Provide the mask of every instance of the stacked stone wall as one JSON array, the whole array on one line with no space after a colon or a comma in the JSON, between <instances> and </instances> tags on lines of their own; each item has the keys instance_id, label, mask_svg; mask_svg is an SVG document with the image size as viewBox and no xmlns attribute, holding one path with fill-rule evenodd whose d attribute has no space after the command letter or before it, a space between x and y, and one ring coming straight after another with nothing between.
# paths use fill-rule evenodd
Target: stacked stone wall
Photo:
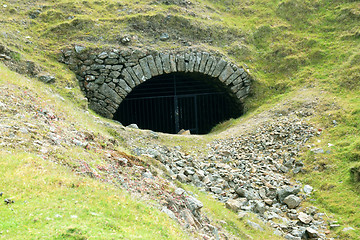
<instances>
[{"instance_id":1,"label":"stacked stone wall","mask_svg":"<svg viewBox=\"0 0 360 240\"><path fill-rule=\"evenodd\" d=\"M156 76L166 74L178 72L192 73L194 72L203 74L218 79L228 89L230 94L240 102L243 102L249 92L251 79L247 71L243 68L210 53L198 51L174 53L170 52L143 51L137 50L124 50L114 49L106 50L86 49L76 45L75 48L62 51L61 61L69 65L75 73L81 88L89 102L89 107L96 112L101 115L108 118L112 118L120 104L135 87Z\"/></svg>"}]
</instances>

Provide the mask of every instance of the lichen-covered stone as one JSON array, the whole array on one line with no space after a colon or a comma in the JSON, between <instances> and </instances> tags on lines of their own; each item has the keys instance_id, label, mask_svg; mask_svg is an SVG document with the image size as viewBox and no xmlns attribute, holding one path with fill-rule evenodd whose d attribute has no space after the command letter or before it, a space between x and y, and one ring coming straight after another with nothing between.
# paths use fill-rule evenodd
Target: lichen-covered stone
<instances>
[{"instance_id":1,"label":"lichen-covered stone","mask_svg":"<svg viewBox=\"0 0 360 240\"><path fill-rule=\"evenodd\" d=\"M177 61L177 71L180 72L185 72L186 69L184 56L182 53L181 55L177 55L176 59Z\"/></svg>"},{"instance_id":2,"label":"lichen-covered stone","mask_svg":"<svg viewBox=\"0 0 360 240\"><path fill-rule=\"evenodd\" d=\"M155 58L155 62L159 75L162 75L164 72L162 63L161 59L159 55L156 55Z\"/></svg>"},{"instance_id":3,"label":"lichen-covered stone","mask_svg":"<svg viewBox=\"0 0 360 240\"><path fill-rule=\"evenodd\" d=\"M142 69L140 65L137 65L132 68L132 69L136 75L138 79L139 79L141 83L146 81L146 79L143 73Z\"/></svg>"},{"instance_id":4,"label":"lichen-covered stone","mask_svg":"<svg viewBox=\"0 0 360 240\"><path fill-rule=\"evenodd\" d=\"M170 64L171 72L177 72L176 63L176 59L175 55L171 54L170 57Z\"/></svg>"},{"instance_id":5,"label":"lichen-covered stone","mask_svg":"<svg viewBox=\"0 0 360 240\"><path fill-rule=\"evenodd\" d=\"M227 64L227 65L220 75L219 76L219 80L223 82L225 82L234 72L233 68L232 68L231 64Z\"/></svg>"},{"instance_id":6,"label":"lichen-covered stone","mask_svg":"<svg viewBox=\"0 0 360 240\"><path fill-rule=\"evenodd\" d=\"M124 69L122 72L123 77L124 79L131 88L134 88L136 86L135 83L130 74L127 70L128 69Z\"/></svg>"},{"instance_id":7,"label":"lichen-covered stone","mask_svg":"<svg viewBox=\"0 0 360 240\"><path fill-rule=\"evenodd\" d=\"M156 65L154 58L152 55L148 55L146 58L148 63L149 69L150 67L151 74L152 76L156 76L159 75Z\"/></svg>"},{"instance_id":8,"label":"lichen-covered stone","mask_svg":"<svg viewBox=\"0 0 360 240\"><path fill-rule=\"evenodd\" d=\"M149 67L148 62L146 58L143 58L139 60L140 65L143 71L143 73L146 79L147 80L151 79L152 76L151 71Z\"/></svg>"},{"instance_id":9,"label":"lichen-covered stone","mask_svg":"<svg viewBox=\"0 0 360 240\"><path fill-rule=\"evenodd\" d=\"M139 78L138 80L138 78L134 71L133 72L133 68L129 67L126 69L131 76L134 81L136 86L140 84L141 82Z\"/></svg>"},{"instance_id":10,"label":"lichen-covered stone","mask_svg":"<svg viewBox=\"0 0 360 240\"><path fill-rule=\"evenodd\" d=\"M209 74L210 69L212 65L215 60L215 58L211 56L209 56L204 70L204 74Z\"/></svg>"},{"instance_id":11,"label":"lichen-covered stone","mask_svg":"<svg viewBox=\"0 0 360 240\"><path fill-rule=\"evenodd\" d=\"M226 85L229 85L231 83L241 75L244 70L242 68L238 68L225 82Z\"/></svg>"},{"instance_id":12,"label":"lichen-covered stone","mask_svg":"<svg viewBox=\"0 0 360 240\"><path fill-rule=\"evenodd\" d=\"M200 62L199 71L200 73L204 73L207 61L208 61L209 55L208 53L202 53L201 64Z\"/></svg>"},{"instance_id":13,"label":"lichen-covered stone","mask_svg":"<svg viewBox=\"0 0 360 240\"><path fill-rule=\"evenodd\" d=\"M162 54L161 52L160 56L162 61L163 67L163 71L166 73L171 73L170 60L170 55L168 54Z\"/></svg>"},{"instance_id":14,"label":"lichen-covered stone","mask_svg":"<svg viewBox=\"0 0 360 240\"><path fill-rule=\"evenodd\" d=\"M202 53L198 52L197 51L195 61L194 72L199 72L199 69L202 57Z\"/></svg>"},{"instance_id":15,"label":"lichen-covered stone","mask_svg":"<svg viewBox=\"0 0 360 240\"><path fill-rule=\"evenodd\" d=\"M224 69L227 64L228 63L224 60L222 59L221 58L219 62L218 62L216 67L215 68L214 72L212 74L213 77L219 77L219 76Z\"/></svg>"},{"instance_id":16,"label":"lichen-covered stone","mask_svg":"<svg viewBox=\"0 0 360 240\"><path fill-rule=\"evenodd\" d=\"M189 72L193 72L194 70L195 63L196 59L196 55L193 53L192 52L189 56L189 58L188 69L185 71Z\"/></svg>"},{"instance_id":17,"label":"lichen-covered stone","mask_svg":"<svg viewBox=\"0 0 360 240\"><path fill-rule=\"evenodd\" d=\"M122 100L122 98L111 88L105 83L99 88L99 92L104 95L106 96L115 102L115 103L120 104L120 103Z\"/></svg>"}]
</instances>

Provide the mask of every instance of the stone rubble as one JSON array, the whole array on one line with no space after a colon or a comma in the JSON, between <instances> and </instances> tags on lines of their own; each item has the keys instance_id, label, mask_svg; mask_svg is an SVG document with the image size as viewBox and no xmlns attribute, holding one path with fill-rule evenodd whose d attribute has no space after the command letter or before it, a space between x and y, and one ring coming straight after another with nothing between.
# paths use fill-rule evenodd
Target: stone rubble
<instances>
[{"instance_id":1,"label":"stone rubble","mask_svg":"<svg viewBox=\"0 0 360 240\"><path fill-rule=\"evenodd\" d=\"M182 152L180 147L169 147L157 145L147 139L144 134L142 142L133 137L133 141L139 141L134 152L142 158L128 156L116 150L117 140L110 138L106 138L75 126L66 121L66 113L56 112L49 103L38 95L16 85L9 85L0 87L0 146L11 151L23 151L32 152L50 161L68 166L77 174L85 175L126 189L138 198L156 203L158 208L190 232L197 232L206 238L233 239L231 235L213 221L202 211L203 205L194 194L177 187L172 180L192 184L211 194L228 208L237 213L240 219L246 217L250 212L255 213L264 224L274 228L274 234L280 235L288 239L304 239L316 236L319 239L327 239L326 234L328 225L323 219L324 213L319 213L315 207L303 207L302 203L313 190L311 186L292 182L284 173L291 173L301 172L304 164L296 158L309 139L318 134L317 130L305 122L294 117L281 117L271 122L263 123L250 133L227 139L218 139L209 144L209 152L203 154L193 155ZM72 147L84 148L84 154L88 151L97 152L104 160L102 164L94 165L90 160L56 159ZM116 129L127 139L134 129L126 130L120 126ZM158 168L141 159L155 159L164 166ZM156 139L160 137L157 133L149 132L149 137ZM107 124L98 118L93 118L100 123ZM168 179L162 177L165 170ZM256 226L247 222L252 227Z\"/></svg>"},{"instance_id":2,"label":"stone rubble","mask_svg":"<svg viewBox=\"0 0 360 240\"><path fill-rule=\"evenodd\" d=\"M275 232L289 239L304 239L311 238L326 239L327 224L322 218L322 214L318 213L315 208L311 209L302 207L301 203L314 189L307 184L303 187L298 183L294 183L284 174L292 172L294 174L301 172L304 165L297 157L302 149L310 138L318 134L316 129L296 117L281 117L276 120L261 125L251 133L227 139L216 140L209 145L210 150L207 156L194 156L183 153L177 148L170 149L164 146L154 145L147 148L138 148L133 151L138 154L147 154L163 163L171 179L194 185L213 194L214 198L224 203L227 208L242 215L246 212L254 212L266 224L274 228ZM249 224L255 228L253 224Z\"/></svg>"}]
</instances>

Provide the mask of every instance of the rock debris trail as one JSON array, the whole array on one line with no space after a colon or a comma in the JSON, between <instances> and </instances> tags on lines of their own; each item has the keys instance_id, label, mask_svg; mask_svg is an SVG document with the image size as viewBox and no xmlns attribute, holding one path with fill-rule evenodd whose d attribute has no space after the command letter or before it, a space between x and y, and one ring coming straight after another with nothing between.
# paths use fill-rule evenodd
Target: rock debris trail
<instances>
[{"instance_id":1,"label":"rock debris trail","mask_svg":"<svg viewBox=\"0 0 360 240\"><path fill-rule=\"evenodd\" d=\"M253 132L228 139L216 140L209 145L211 149L206 157L196 157L184 154L177 150L159 146L146 149L136 149L135 152L148 154L162 162L172 178L184 183L190 183L204 190L212 193L214 197L225 204L227 208L239 213L240 217L246 216L248 212L256 213L261 220L275 229L274 233L289 239L306 239L311 238L326 239L327 229L327 225L323 218L324 214L317 211L315 207L302 207L301 202L307 198L312 191L312 187L308 185L303 186L299 183L295 183L284 174L292 171L295 175L303 170L304 164L296 158L309 139L315 135L320 134L320 130L314 128L304 121L296 117L280 117L277 119L262 123ZM257 229L261 228L248 220L249 225Z\"/></svg>"},{"instance_id":2,"label":"rock debris trail","mask_svg":"<svg viewBox=\"0 0 360 240\"><path fill-rule=\"evenodd\" d=\"M289 172L297 173L302 171L303 163L295 158L306 144L307 140L320 132L298 118L281 117L267 122L261 122L253 132L226 139L216 140L208 145L210 149L207 156L191 155L183 152L180 147L171 148L154 144L151 140L157 137L156 133L141 132L138 136L134 136L134 132L118 125L104 122L99 118L94 117L95 122L116 130L135 148L134 152L142 157L129 156L117 150L118 143L116 139L92 132L72 122L65 111L61 111L38 93L32 92L25 88L9 84L0 87L0 146L3 152L17 152L24 151L33 153L46 160L69 167L74 173L91 177L103 182L113 184L127 190L134 196L154 205L178 223L195 238L204 239L236 239L202 210L204 204L192 193L176 187L174 180L192 184L210 193L228 208L238 213L241 219L252 211L265 223L273 227L275 233L289 239L302 239L311 238L326 239L327 228L322 215L313 207L302 207L302 202L312 191L312 187L293 182L283 174ZM73 148L82 149L81 156L75 157L66 153ZM262 231L262 226L247 219L248 226ZM17 204L21 199L11 199L11 204ZM4 192L4 199L12 194ZM243 238L252 238L243 234ZM147 147L135 147L139 145Z\"/></svg>"}]
</instances>

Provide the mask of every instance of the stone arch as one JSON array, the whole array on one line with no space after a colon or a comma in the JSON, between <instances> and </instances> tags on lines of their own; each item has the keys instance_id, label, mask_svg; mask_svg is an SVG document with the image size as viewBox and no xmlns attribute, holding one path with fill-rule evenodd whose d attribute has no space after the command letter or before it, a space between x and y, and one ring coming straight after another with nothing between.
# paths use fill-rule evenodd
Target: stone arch
<instances>
[{"instance_id":1,"label":"stone arch","mask_svg":"<svg viewBox=\"0 0 360 240\"><path fill-rule=\"evenodd\" d=\"M149 52L137 50L125 50L113 49L105 51L86 49L77 45L73 50L66 50L62 51L62 61L70 66L75 72L81 89L89 101L89 107L100 115L112 119L114 115L121 103L132 90L149 79L161 75L179 72L190 73L199 73L216 79L228 89L230 94L241 103L247 96L249 92L251 79L246 70L223 58L207 52L196 51L188 52Z\"/></svg>"}]
</instances>

